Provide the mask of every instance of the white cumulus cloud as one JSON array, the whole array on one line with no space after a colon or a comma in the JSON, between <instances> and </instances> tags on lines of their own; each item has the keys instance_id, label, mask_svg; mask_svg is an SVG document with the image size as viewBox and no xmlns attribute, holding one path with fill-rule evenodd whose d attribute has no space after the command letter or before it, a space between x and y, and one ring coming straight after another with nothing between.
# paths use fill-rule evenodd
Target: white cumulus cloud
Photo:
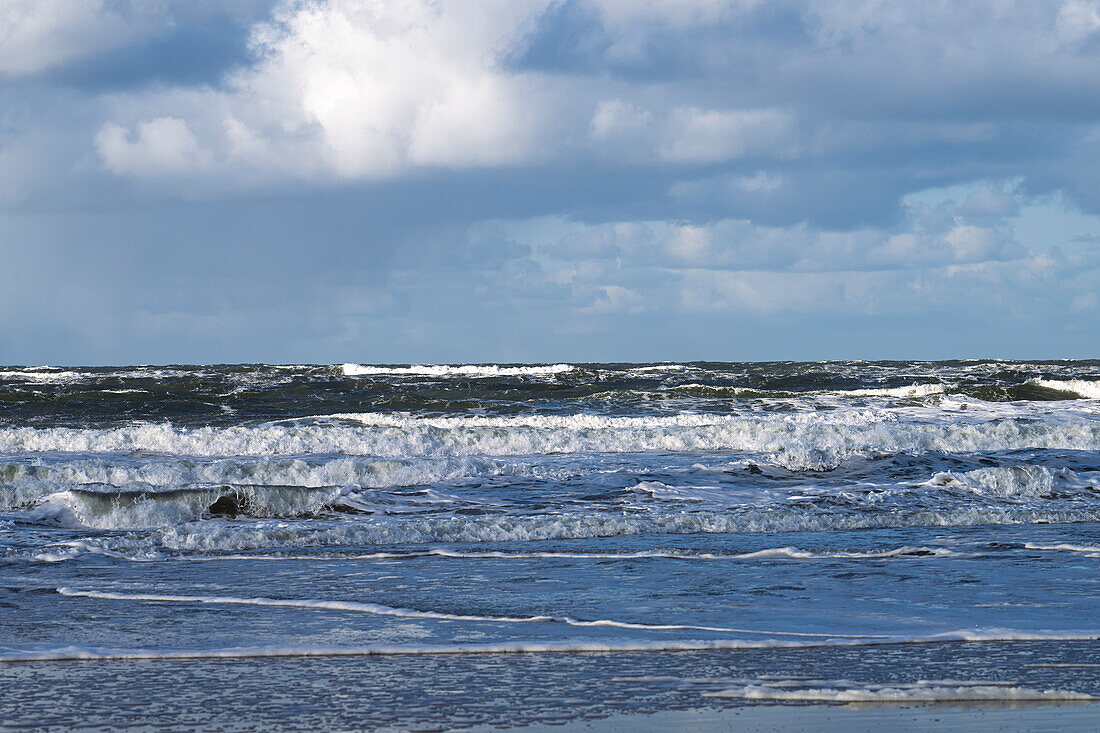
<instances>
[{"instance_id":1,"label":"white cumulus cloud","mask_svg":"<svg viewBox=\"0 0 1100 733\"><path fill-rule=\"evenodd\" d=\"M500 69L498 49L540 3L409 0L405 2L369 2L333 0L326 2L293 2L285 4L272 20L254 29L251 46L257 62L230 75L223 89L121 97L117 109L140 124L148 124L143 115L185 118L220 168L234 176L257 167L305 177L325 173L341 178L375 178L391 176L413 167L492 167L538 158L540 101L538 83ZM140 165L135 160L144 148L130 148L133 165L108 165L109 169L139 175L153 174L162 158L149 146L150 159Z\"/></svg>"},{"instance_id":2,"label":"white cumulus cloud","mask_svg":"<svg viewBox=\"0 0 1100 733\"><path fill-rule=\"evenodd\" d=\"M190 173L210 167L211 159L209 152L203 149L185 120L169 117L162 117L139 123L134 133L116 124L106 124L96 136L97 149L106 167L116 174L131 174L141 176L174 175Z\"/></svg>"},{"instance_id":3,"label":"white cumulus cloud","mask_svg":"<svg viewBox=\"0 0 1100 733\"><path fill-rule=\"evenodd\" d=\"M71 60L118 47L161 30L167 25L166 2L159 0L3 0L0 4L0 76L17 76L41 72Z\"/></svg>"}]
</instances>

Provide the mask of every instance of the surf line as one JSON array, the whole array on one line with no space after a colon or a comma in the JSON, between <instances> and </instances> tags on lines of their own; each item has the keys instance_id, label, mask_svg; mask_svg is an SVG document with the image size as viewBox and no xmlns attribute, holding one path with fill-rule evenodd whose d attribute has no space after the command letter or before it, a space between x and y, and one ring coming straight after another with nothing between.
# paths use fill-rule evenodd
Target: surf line
<instances>
[{"instance_id":1,"label":"surf line","mask_svg":"<svg viewBox=\"0 0 1100 733\"><path fill-rule=\"evenodd\" d=\"M579 627L609 627L653 631L702 631L709 632L824 639L896 639L896 635L814 633L810 632L775 631L683 624L654 624L620 621L609 619L583 620L565 616L540 615L527 617L508 616L471 615L391 607L367 602L314 600L310 599L276 599L259 597L247 598L228 596L194 596L151 594L130 594L58 587L55 592L67 597L163 603L192 603L303 608L422 619L500 623L559 623Z\"/></svg>"},{"instance_id":2,"label":"surf line","mask_svg":"<svg viewBox=\"0 0 1100 733\"><path fill-rule=\"evenodd\" d=\"M614 553L546 552L502 552L498 551L466 552L441 549L403 552L382 552L346 555L333 554L330 558L323 555L253 555L243 554L200 556L178 556L171 559L192 562L232 561L247 560L270 561L358 561L382 559L429 558L511 560L554 559L601 560L646 560L650 559L736 561L763 559L829 560L844 559L888 559L898 557L939 557L956 556L960 554L944 548L906 546L885 550L820 552L788 546L734 554L698 553L683 553L656 551Z\"/></svg>"},{"instance_id":3,"label":"surf line","mask_svg":"<svg viewBox=\"0 0 1100 733\"><path fill-rule=\"evenodd\" d=\"M969 631L958 631L933 636L915 637L896 637L885 640L835 640L797 641L763 640L756 641L728 639L699 641L568 642L564 643L524 641L489 644L411 646L381 645L343 647L321 646L291 646L241 647L214 649L112 649L76 646L24 649L0 646L0 664L12 663L129 660L173 660L415 655L526 654L557 654L724 651L773 648L814 648L838 646L872 646L987 641L1007 641L1100 640L1100 633L1062 635L1058 636L1021 633L979 634Z\"/></svg>"}]
</instances>

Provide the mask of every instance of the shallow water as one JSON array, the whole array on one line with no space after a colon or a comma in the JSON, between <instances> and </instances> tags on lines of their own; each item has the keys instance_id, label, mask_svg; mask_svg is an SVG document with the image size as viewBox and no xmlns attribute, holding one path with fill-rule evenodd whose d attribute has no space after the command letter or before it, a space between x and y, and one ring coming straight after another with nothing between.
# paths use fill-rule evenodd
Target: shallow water
<instances>
[{"instance_id":1,"label":"shallow water","mask_svg":"<svg viewBox=\"0 0 1100 733\"><path fill-rule=\"evenodd\" d=\"M548 695L548 716L517 716L514 724L689 707L776 703L1085 702L1100 694L1100 668L1027 665L1092 664L1100 654L1100 361L920 363L394 366L244 366L88 368L0 367L0 673L21 695L0 706L0 721L19 721L45 679L67 696L51 718L58 727L109 715L59 679L178 676L192 686L179 699L203 698L242 675L261 675L282 695L308 675L397 675L405 687L374 702L370 720L353 716L365 688L332 707L334 725L497 724L512 699L497 683L537 667L540 680L516 686L529 700ZM447 679L477 680L485 669L484 686L503 701L499 710L467 685L455 703L481 712L455 718L426 702ZM324 724L326 718L291 715L264 718L269 725Z\"/></svg>"}]
</instances>

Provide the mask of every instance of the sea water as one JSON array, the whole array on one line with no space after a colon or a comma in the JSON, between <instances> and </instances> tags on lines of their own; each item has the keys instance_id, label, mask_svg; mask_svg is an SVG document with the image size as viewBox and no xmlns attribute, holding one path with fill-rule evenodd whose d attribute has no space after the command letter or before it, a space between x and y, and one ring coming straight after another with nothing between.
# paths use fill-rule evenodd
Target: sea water
<instances>
[{"instance_id":1,"label":"sea water","mask_svg":"<svg viewBox=\"0 0 1100 733\"><path fill-rule=\"evenodd\" d=\"M697 363L670 364L182 366L107 368L0 367L0 585L0 724L57 726L133 724L431 728L578 721L616 714L759 704L907 703L1062 704L1094 702L1100 690L1100 361Z\"/></svg>"}]
</instances>

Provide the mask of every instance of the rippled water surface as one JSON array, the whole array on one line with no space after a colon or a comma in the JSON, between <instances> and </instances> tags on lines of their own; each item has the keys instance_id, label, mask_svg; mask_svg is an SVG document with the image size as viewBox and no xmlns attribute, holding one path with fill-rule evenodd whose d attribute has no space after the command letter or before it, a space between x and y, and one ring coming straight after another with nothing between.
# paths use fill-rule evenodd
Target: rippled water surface
<instances>
[{"instance_id":1,"label":"rippled water surface","mask_svg":"<svg viewBox=\"0 0 1100 733\"><path fill-rule=\"evenodd\" d=\"M206 725L227 720L184 716L185 701L208 700L225 683L303 698L251 721L264 726L373 725L440 727L582 720L614 713L769 703L1091 703L1100 687L1100 361L606 365L190 366L103 368L0 367L0 677L17 693L0 702L0 724L27 722L42 689L64 691L49 725L125 723L133 712L119 695L113 714L81 697L91 681L177 676L179 709L164 720ZM361 692L336 700L310 685L335 676ZM375 692L369 712L362 707L364 684ZM445 706L437 691L457 690Z\"/></svg>"}]
</instances>

